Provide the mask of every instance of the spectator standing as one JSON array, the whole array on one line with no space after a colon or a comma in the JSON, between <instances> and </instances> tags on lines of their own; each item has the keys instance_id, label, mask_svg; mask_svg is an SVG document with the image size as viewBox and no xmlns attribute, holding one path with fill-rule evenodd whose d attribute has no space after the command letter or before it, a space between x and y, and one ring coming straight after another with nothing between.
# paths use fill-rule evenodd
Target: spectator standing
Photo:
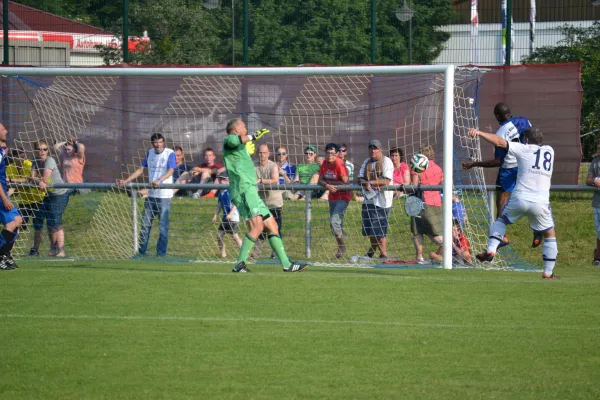
<instances>
[{"instance_id":1,"label":"spectator standing","mask_svg":"<svg viewBox=\"0 0 600 400\"><path fill-rule=\"evenodd\" d=\"M393 183L395 185L409 185L411 182L410 173L410 169L406 163L405 160L404 150L401 148L395 148L390 150L389 154L391 159L394 166ZM401 191L396 191L394 195L396 197L404 193Z\"/></svg>"},{"instance_id":2,"label":"spectator standing","mask_svg":"<svg viewBox=\"0 0 600 400\"><path fill-rule=\"evenodd\" d=\"M6 173L7 162L6 157L7 153L6 142L8 132L1 123L0 126L0 140L4 143L0 149L0 199L2 202L0 209L0 222L3 226L0 236L0 270L12 270L18 268L12 256L11 252L17 239L20 227L22 222L22 218L17 209L12 203L8 196L8 187Z\"/></svg>"},{"instance_id":3,"label":"spectator standing","mask_svg":"<svg viewBox=\"0 0 600 400\"><path fill-rule=\"evenodd\" d=\"M420 213L419 217L411 217L411 230L413 234L413 241L416 252L416 259L418 263L424 263L423 253L424 235L428 236L436 244L441 245L443 240L442 233L442 201L440 191L422 191L421 197L424 203L424 208ZM422 185L431 186L442 185L443 181L443 171L435 162L435 152L431 146L425 146L420 148L420 153L426 156L429 160L428 165L425 171L421 173L417 173L411 170L411 182L413 186Z\"/></svg>"},{"instance_id":4,"label":"spectator standing","mask_svg":"<svg viewBox=\"0 0 600 400\"><path fill-rule=\"evenodd\" d=\"M49 148L46 141L40 141L36 143L36 150L39 156L35 161L33 168L33 175L31 181L38 184L40 189L47 193L40 208L35 213L33 223L35 231L34 234L34 244L30 251L29 255L39 255L39 248L42 238L42 231L44 220L46 221L50 243L50 247L49 256L66 257L64 246L64 231L62 222L62 218L69 200L69 190L49 188L48 185L63 183L57 164L54 158L49 155Z\"/></svg>"},{"instance_id":5,"label":"spectator standing","mask_svg":"<svg viewBox=\"0 0 600 400\"><path fill-rule=\"evenodd\" d=\"M595 247L592 265L600 267L600 190L593 193L592 202L592 207L594 218L594 224L597 238ZM586 184L590 186L595 186L596 188L600 188L600 136L596 142L597 150L593 157L593 159L589 166L588 173L586 180Z\"/></svg>"},{"instance_id":6,"label":"spectator standing","mask_svg":"<svg viewBox=\"0 0 600 400\"><path fill-rule=\"evenodd\" d=\"M342 144L339 148L338 157L339 157L343 160L348 172L349 181L350 183L354 181L354 164L348 160L347 161L348 148L346 144Z\"/></svg>"},{"instance_id":7,"label":"spectator standing","mask_svg":"<svg viewBox=\"0 0 600 400\"><path fill-rule=\"evenodd\" d=\"M26 230L29 223L29 218L33 219L36 210L40 209L45 196L44 192L36 188L24 187L17 187L15 191L10 195L18 206L21 215L23 220L22 228ZM32 169L33 165L32 161L26 159L25 153L19 149L14 149L10 152L12 162L8 166L6 172L7 178L7 182L12 183L28 183L32 175Z\"/></svg>"},{"instance_id":8,"label":"spectator standing","mask_svg":"<svg viewBox=\"0 0 600 400\"><path fill-rule=\"evenodd\" d=\"M239 227L240 217L236 206L231 203L228 189L222 189L217 193L218 201L215 213L212 219L213 224L217 222L220 210L223 210L223 216L218 229L218 246L221 254L221 258L226 258L226 251L224 241L224 236L226 233L231 235L238 247L241 248L242 241L239 235ZM221 172L215 181L216 184L229 184L229 179L226 172Z\"/></svg>"},{"instance_id":9,"label":"spectator standing","mask_svg":"<svg viewBox=\"0 0 600 400\"><path fill-rule=\"evenodd\" d=\"M381 259L387 258L387 241L388 221L393 199L393 191L382 191L381 188L391 183L393 178L393 164L390 158L383 155L381 142L378 140L370 140L368 147L370 157L363 162L359 171L358 178L359 183L362 185L364 193L364 199L362 207L362 232L363 236L368 236L370 240L370 247L366 254L369 259L373 257L377 249L379 249Z\"/></svg>"},{"instance_id":10,"label":"spectator standing","mask_svg":"<svg viewBox=\"0 0 600 400\"><path fill-rule=\"evenodd\" d=\"M346 247L343 226L345 212L351 199L351 191L346 191L338 190L337 185L349 184L348 171L343 160L338 156L339 150L336 144L332 143L325 146L326 158L320 168L320 173L319 184L324 186L329 193L328 199L329 201L330 227L337 243L338 250L335 256L337 258L343 257L346 251Z\"/></svg>"},{"instance_id":11,"label":"spectator standing","mask_svg":"<svg viewBox=\"0 0 600 400\"><path fill-rule=\"evenodd\" d=\"M77 141L77 137L64 142L56 143L54 147L59 154L59 159L62 165L63 172L62 177L63 181L67 183L83 183L83 172L86 161L85 146ZM72 189L68 189L69 194L76 192Z\"/></svg>"},{"instance_id":12,"label":"spectator standing","mask_svg":"<svg viewBox=\"0 0 600 400\"><path fill-rule=\"evenodd\" d=\"M261 144L258 148L258 155L259 161L256 167L257 185L273 185L278 184L280 179L279 170L279 166L274 162L269 159L270 152L267 144ZM276 221L280 238L282 235L282 211L283 203L282 192L278 190L258 190L259 196L263 201ZM264 232L257 238L259 239L255 244L253 251L253 258L258 258L264 241L267 240L267 236ZM274 252L271 257L275 257Z\"/></svg>"},{"instance_id":13,"label":"spectator standing","mask_svg":"<svg viewBox=\"0 0 600 400\"><path fill-rule=\"evenodd\" d=\"M157 215L159 218L159 236L156 249L158 256L166 256L168 244L169 216L173 189L158 189L159 185L163 183L168 184L173 183L172 175L176 167L175 154L173 150L165 147L165 140L162 134L156 133L151 136L151 141L153 148L147 151L145 159L142 162L140 167L126 179L118 181L119 188L137 178L147 169L149 181L154 188L148 191L148 195L145 199L138 253L145 256L147 249L153 220Z\"/></svg>"}]
</instances>

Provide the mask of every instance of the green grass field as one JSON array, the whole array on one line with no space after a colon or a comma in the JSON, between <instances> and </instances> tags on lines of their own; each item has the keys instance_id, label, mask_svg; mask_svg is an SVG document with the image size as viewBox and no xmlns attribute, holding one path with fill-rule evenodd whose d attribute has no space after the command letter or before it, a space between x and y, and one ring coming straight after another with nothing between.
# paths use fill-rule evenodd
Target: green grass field
<instances>
[{"instance_id":1,"label":"green grass field","mask_svg":"<svg viewBox=\"0 0 600 400\"><path fill-rule=\"evenodd\" d=\"M215 399L320 399L437 398L600 399L600 270L590 264L595 241L589 200L566 195L553 200L559 243L558 281L542 280L539 273L468 270L319 268L314 266L302 274L285 274L275 265L252 266L253 274L231 274L229 264L166 263L146 261L87 261L61 262L22 260L18 270L0 272L1 307L0 312L0 399ZM524 222L510 228L511 241L523 257L540 266L540 249L528 249L532 235Z\"/></svg>"}]
</instances>

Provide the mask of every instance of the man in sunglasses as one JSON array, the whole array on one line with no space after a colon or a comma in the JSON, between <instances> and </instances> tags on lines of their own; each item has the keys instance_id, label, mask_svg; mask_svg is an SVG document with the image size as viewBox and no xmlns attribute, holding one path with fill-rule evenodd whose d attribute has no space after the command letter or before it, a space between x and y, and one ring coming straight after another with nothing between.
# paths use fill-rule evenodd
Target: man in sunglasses
<instances>
[{"instance_id":1,"label":"man in sunglasses","mask_svg":"<svg viewBox=\"0 0 600 400\"><path fill-rule=\"evenodd\" d=\"M0 206L0 222L4 227L0 234L0 270L12 270L18 268L11 255L11 251L18 236L18 232L22 222L22 217L17 209L8 198L8 189L6 173L7 164L6 160L7 148L0 148L0 199L2 202L2 206ZM0 140L4 143L6 143L7 130L0 123Z\"/></svg>"},{"instance_id":2,"label":"man in sunglasses","mask_svg":"<svg viewBox=\"0 0 600 400\"><path fill-rule=\"evenodd\" d=\"M285 146L279 146L276 151L276 162L279 168L279 184L291 184L297 182L296 178L296 166L289 163L288 160L288 156L289 154ZM290 190L286 190L282 192L282 197L285 201L285 199L294 199L294 194Z\"/></svg>"},{"instance_id":3,"label":"man in sunglasses","mask_svg":"<svg viewBox=\"0 0 600 400\"><path fill-rule=\"evenodd\" d=\"M314 185L318 184L320 166L317 161L316 147L312 145L308 145L304 150L305 159L305 163L299 164L297 167L297 171L295 180L301 183ZM295 194L295 199L303 199L305 195L304 191L300 191ZM317 193L320 191L315 191L311 197L315 198L319 197L322 193Z\"/></svg>"}]
</instances>

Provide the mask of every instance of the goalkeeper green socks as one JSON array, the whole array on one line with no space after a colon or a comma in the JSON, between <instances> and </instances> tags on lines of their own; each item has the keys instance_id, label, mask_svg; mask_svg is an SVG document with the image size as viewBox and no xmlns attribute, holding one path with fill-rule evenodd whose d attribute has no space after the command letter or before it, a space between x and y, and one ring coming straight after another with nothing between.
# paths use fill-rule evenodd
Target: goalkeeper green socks
<instances>
[{"instance_id":1,"label":"goalkeeper green socks","mask_svg":"<svg viewBox=\"0 0 600 400\"><path fill-rule=\"evenodd\" d=\"M268 239L270 245L273 250L277 255L284 269L290 268L291 263L285 251L281 237L278 235L269 235Z\"/></svg>"},{"instance_id":2,"label":"goalkeeper green socks","mask_svg":"<svg viewBox=\"0 0 600 400\"><path fill-rule=\"evenodd\" d=\"M256 241L256 239L251 237L249 234L246 234L242 242L242 244L239 255L237 261L237 263L244 261L245 262L249 256L250 252L254 246Z\"/></svg>"}]
</instances>

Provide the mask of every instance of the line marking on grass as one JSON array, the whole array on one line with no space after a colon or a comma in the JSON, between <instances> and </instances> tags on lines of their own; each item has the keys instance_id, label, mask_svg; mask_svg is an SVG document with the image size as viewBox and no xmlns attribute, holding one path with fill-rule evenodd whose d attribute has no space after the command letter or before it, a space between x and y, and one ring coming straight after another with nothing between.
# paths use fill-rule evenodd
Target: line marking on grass
<instances>
[{"instance_id":1,"label":"line marking on grass","mask_svg":"<svg viewBox=\"0 0 600 400\"><path fill-rule=\"evenodd\" d=\"M600 326L592 327L581 327L572 325L566 326L557 325L553 326L509 325L484 325L429 323L414 323L395 321L338 320L305 320L250 317L233 318L211 317L160 316L129 316L107 315L54 315L50 314L40 315L12 314L0 314L0 318L13 319L39 319L62 320L72 319L77 320L106 320L129 321L180 321L203 322L251 322L285 324L308 324L351 325L384 326L416 327L433 328L468 329L507 329L511 330L520 329L546 330L585 331L595 331L600 330Z\"/></svg>"},{"instance_id":2,"label":"line marking on grass","mask_svg":"<svg viewBox=\"0 0 600 400\"><path fill-rule=\"evenodd\" d=\"M299 276L305 278L334 278L339 279L339 277L361 279L371 278L376 279L397 279L439 281L458 281L468 283L507 283L561 285L569 284L573 285L598 285L598 281L583 276L571 279L563 279L559 281L551 281L539 279L534 280L528 279L479 278L482 276L454 276L406 275L405 270L389 273L385 270L368 269L370 270L349 269L341 274L334 270L309 271L300 275L296 274L286 274L276 271L253 272L249 274L244 274L242 279L247 279L253 276L257 277L261 276L278 277L289 279ZM231 277L237 279L241 276L230 272L204 271L156 270L124 268L88 267L80 268L69 266L62 267L25 269L22 271L35 272L45 272L76 273L93 271L129 274L137 274L141 273L152 274L210 275ZM444 271L443 272L451 275L452 271ZM530 273L522 276L531 277ZM489 271L494 274L499 271ZM510 276L519 276L512 273Z\"/></svg>"}]
</instances>

